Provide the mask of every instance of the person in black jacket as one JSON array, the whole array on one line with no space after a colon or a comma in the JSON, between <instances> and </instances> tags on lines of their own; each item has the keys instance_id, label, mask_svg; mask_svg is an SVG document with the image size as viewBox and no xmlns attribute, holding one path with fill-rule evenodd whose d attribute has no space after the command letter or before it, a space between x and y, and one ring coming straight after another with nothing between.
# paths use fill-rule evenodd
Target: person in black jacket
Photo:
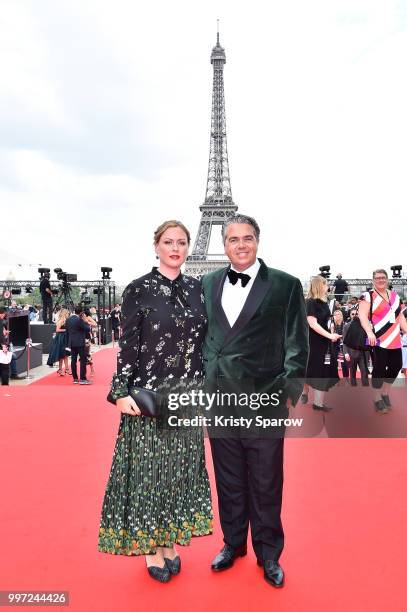
<instances>
[{"instance_id":1,"label":"person in black jacket","mask_svg":"<svg viewBox=\"0 0 407 612\"><path fill-rule=\"evenodd\" d=\"M341 305L345 294L349 291L348 283L342 278L342 274L340 273L339 273L336 278L335 282L334 283L334 292L335 298Z\"/></svg>"},{"instance_id":2,"label":"person in black jacket","mask_svg":"<svg viewBox=\"0 0 407 612\"><path fill-rule=\"evenodd\" d=\"M114 340L118 340L120 336L121 318L121 309L120 304L116 304L113 310L111 311L109 316L110 316L112 324L112 331L114 335Z\"/></svg>"},{"instance_id":3,"label":"person in black jacket","mask_svg":"<svg viewBox=\"0 0 407 612\"><path fill-rule=\"evenodd\" d=\"M91 327L81 306L76 306L75 309L74 314L69 317L66 322L66 330L68 334L69 347L71 348L71 367L74 384L78 384L88 385L92 383L86 379L86 360L87 362L85 346L87 334L90 332ZM78 355L80 360L80 379L78 382L77 367L77 361Z\"/></svg>"},{"instance_id":4,"label":"person in black jacket","mask_svg":"<svg viewBox=\"0 0 407 612\"><path fill-rule=\"evenodd\" d=\"M43 318L44 324L52 323L52 307L53 307L51 286L49 281L50 277L49 273L45 273L41 279L40 285L39 289L41 294L42 299L43 311Z\"/></svg>"}]
</instances>

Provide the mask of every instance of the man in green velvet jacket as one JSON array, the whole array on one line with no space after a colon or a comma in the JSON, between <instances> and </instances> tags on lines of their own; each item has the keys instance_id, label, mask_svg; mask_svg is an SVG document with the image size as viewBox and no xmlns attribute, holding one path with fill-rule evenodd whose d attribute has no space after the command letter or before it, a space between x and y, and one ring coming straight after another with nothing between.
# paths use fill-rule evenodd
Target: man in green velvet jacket
<instances>
[{"instance_id":1,"label":"man in green velvet jacket","mask_svg":"<svg viewBox=\"0 0 407 612\"><path fill-rule=\"evenodd\" d=\"M270 268L257 256L260 228L254 219L244 215L236 215L227 220L222 230L226 253L232 265L204 276L202 281L209 323L203 351L207 388L219 393L235 391L240 398L242 394L257 399L262 392L275 400L258 414L259 418L288 416L288 406L295 405L301 393L308 357L308 329L302 287L299 280L284 272ZM220 417L216 431L209 427L221 522L225 545L212 563L212 570L218 571L230 568L237 557L246 555L248 527L250 522L253 547L259 564L263 566L266 581L276 587L284 586L284 574L278 561L284 545L284 534L281 521L284 428L279 428L277 436L264 435L262 428L257 428L241 418L242 412L238 400L234 408L216 405L217 418L224 413L224 423ZM246 412L255 422L257 416L249 407Z\"/></svg>"}]
</instances>

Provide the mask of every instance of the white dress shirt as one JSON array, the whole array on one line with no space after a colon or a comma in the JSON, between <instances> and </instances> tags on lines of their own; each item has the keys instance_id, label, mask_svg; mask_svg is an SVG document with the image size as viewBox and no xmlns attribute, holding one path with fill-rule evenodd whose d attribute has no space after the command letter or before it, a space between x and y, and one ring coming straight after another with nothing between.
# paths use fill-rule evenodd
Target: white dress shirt
<instances>
[{"instance_id":1,"label":"white dress shirt","mask_svg":"<svg viewBox=\"0 0 407 612\"><path fill-rule=\"evenodd\" d=\"M221 303L229 323L232 328L243 308L249 293L260 268L260 263L257 258L254 264L242 272L242 273L250 276L250 280L246 286L242 287L240 278L235 285L231 284L227 275L226 277L223 289ZM237 272L240 272L232 266L231 266L231 269Z\"/></svg>"}]
</instances>

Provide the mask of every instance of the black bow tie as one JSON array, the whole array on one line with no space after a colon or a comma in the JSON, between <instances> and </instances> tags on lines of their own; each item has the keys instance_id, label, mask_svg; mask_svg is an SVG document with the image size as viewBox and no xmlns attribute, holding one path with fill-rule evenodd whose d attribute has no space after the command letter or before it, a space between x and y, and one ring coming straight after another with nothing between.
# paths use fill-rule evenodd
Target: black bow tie
<instances>
[{"instance_id":1,"label":"black bow tie","mask_svg":"<svg viewBox=\"0 0 407 612\"><path fill-rule=\"evenodd\" d=\"M236 284L240 278L241 282L241 286L244 288L249 282L251 277L249 275L242 273L238 273L232 269L230 269L227 274L230 282L232 285L236 285Z\"/></svg>"}]
</instances>

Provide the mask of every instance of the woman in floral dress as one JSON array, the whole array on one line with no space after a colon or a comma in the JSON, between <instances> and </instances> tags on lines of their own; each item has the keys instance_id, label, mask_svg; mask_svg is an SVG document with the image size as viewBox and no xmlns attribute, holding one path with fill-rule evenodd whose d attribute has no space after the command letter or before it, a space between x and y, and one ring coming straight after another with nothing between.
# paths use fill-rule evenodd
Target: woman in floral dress
<instances>
[{"instance_id":1,"label":"woman in floral dress","mask_svg":"<svg viewBox=\"0 0 407 612\"><path fill-rule=\"evenodd\" d=\"M200 379L203 375L201 348L205 334L207 323L200 282L181 273L180 269L187 256L190 237L188 230L179 221L167 221L155 231L154 241L159 267L130 283L123 292L122 313L122 333L116 373L113 377L112 390L116 403L122 414L109 478L103 504L99 536L99 550L108 553L130 555L145 555L149 574L161 582L168 582L173 574L179 573L182 562L173 544L188 545L192 537L212 533L212 512L208 476L206 471L202 429L197 427L163 427L159 419L141 416L138 406L128 394L129 384L157 391L162 383L187 384Z\"/></svg>"}]
</instances>

